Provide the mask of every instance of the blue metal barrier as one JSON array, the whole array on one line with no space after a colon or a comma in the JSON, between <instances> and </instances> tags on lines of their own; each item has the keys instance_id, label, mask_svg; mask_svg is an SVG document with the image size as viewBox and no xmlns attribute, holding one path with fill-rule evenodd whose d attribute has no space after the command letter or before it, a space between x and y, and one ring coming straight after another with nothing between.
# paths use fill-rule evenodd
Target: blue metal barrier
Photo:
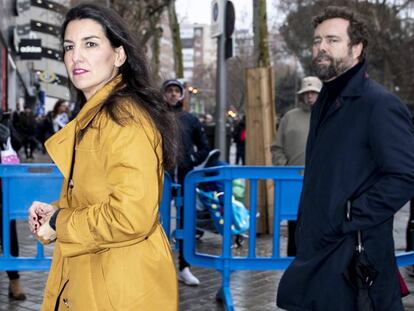
<instances>
[{"instance_id":1,"label":"blue metal barrier","mask_svg":"<svg viewBox=\"0 0 414 311\"><path fill-rule=\"evenodd\" d=\"M29 164L3 165L0 165L0 176L2 183L2 190L3 200L2 204L3 214L3 254L0 258L0 270L48 270L50 265L50 258L44 256L43 246L37 241L37 252L35 257L12 257L10 254L10 220L14 219L21 220L27 220L27 211L31 204L34 200L48 202L58 200L63 179L61 174L55 165L51 164Z\"/></svg>"},{"instance_id":2,"label":"blue metal barrier","mask_svg":"<svg viewBox=\"0 0 414 311\"><path fill-rule=\"evenodd\" d=\"M181 185L174 182L173 181L170 175L166 172L164 175L164 180L162 200L160 206L160 221L163 227L169 241L171 237L171 223L175 221L177 229L179 227L180 219L180 210L183 204L182 200L181 191ZM176 209L176 214L174 218L171 213L171 203L173 202ZM176 231L174 230L173 234L173 238L176 239ZM178 249L177 243L175 246Z\"/></svg>"},{"instance_id":3,"label":"blue metal barrier","mask_svg":"<svg viewBox=\"0 0 414 311\"><path fill-rule=\"evenodd\" d=\"M294 167L224 166L189 172L185 180L184 189L185 196L184 201L184 229L178 236L185 236L184 243L184 257L192 265L219 270L222 276L222 286L218 294L223 300L226 310L234 310L230 288L230 275L233 270L284 270L294 258L280 256L280 225L282 220L291 220L296 219L303 179L304 167ZM224 226L221 250L221 255L214 255L197 252L196 247L195 235L196 229L196 188L199 183L220 181L224 183ZM250 211L250 221L248 251L247 256L232 256L231 215L232 180L236 179L245 179L249 184L249 201L245 202ZM256 255L256 225L257 203L257 190L259 180L274 180L274 196L273 245L272 254L268 257ZM398 265L409 265L414 263L414 251L397 255Z\"/></svg>"},{"instance_id":4,"label":"blue metal barrier","mask_svg":"<svg viewBox=\"0 0 414 311\"><path fill-rule=\"evenodd\" d=\"M60 194L63 178L60 172L54 164L24 164L10 165L0 164L0 176L2 184L3 203L2 201L3 216L2 220L3 224L3 253L0 257L0 270L49 270L51 258L44 256L43 245L37 241L36 257L12 257L10 254L10 220L14 219L21 220L27 220L28 214L28 209L34 200L46 202L52 202L57 200ZM170 205L172 197L172 189L174 186L169 175L165 173L164 180L163 197L160 206L160 219L168 238L170 233L170 222L171 218L170 209Z\"/></svg>"}]
</instances>

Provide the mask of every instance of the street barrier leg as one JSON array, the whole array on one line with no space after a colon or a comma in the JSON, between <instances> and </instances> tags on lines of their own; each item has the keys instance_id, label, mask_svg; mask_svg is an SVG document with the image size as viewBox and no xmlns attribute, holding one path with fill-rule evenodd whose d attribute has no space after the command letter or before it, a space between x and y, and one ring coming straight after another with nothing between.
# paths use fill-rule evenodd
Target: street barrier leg
<instances>
[{"instance_id":1,"label":"street barrier leg","mask_svg":"<svg viewBox=\"0 0 414 311\"><path fill-rule=\"evenodd\" d=\"M230 286L230 273L231 272L223 270L225 271L221 271L222 277L222 286L219 290L216 295L216 300L223 303L226 311L235 311L232 299L231 291Z\"/></svg>"},{"instance_id":2,"label":"street barrier leg","mask_svg":"<svg viewBox=\"0 0 414 311\"><path fill-rule=\"evenodd\" d=\"M224 307L226 311L233 311L235 310L234 307L232 300L230 289L229 287L225 288L221 287L223 288L220 288L216 295L216 300L224 304Z\"/></svg>"},{"instance_id":3,"label":"street barrier leg","mask_svg":"<svg viewBox=\"0 0 414 311\"><path fill-rule=\"evenodd\" d=\"M42 244L38 241L37 242L36 249L37 247L36 258L38 259L44 259L44 249Z\"/></svg>"}]
</instances>

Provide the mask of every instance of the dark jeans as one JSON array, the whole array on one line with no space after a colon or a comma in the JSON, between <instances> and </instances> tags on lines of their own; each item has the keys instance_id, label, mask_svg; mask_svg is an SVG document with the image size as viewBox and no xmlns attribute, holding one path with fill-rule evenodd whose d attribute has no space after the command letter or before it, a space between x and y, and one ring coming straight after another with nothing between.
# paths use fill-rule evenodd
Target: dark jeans
<instances>
[{"instance_id":1,"label":"dark jeans","mask_svg":"<svg viewBox=\"0 0 414 311\"><path fill-rule=\"evenodd\" d=\"M288 221L288 236L287 255L290 256L296 256L296 248L295 237L295 233L297 222L298 221Z\"/></svg>"},{"instance_id":2,"label":"dark jeans","mask_svg":"<svg viewBox=\"0 0 414 311\"><path fill-rule=\"evenodd\" d=\"M190 264L184 259L183 250L183 240L179 238L178 242L179 254L178 258L179 266L179 271L181 271L185 268L190 266ZM181 192L183 199L184 197L184 179L186 175L190 170L179 170L178 173L177 183L181 185ZM179 228L182 229L184 224L184 212L183 205L180 210L180 219ZM203 231L198 229L196 229L196 236L198 233L202 235Z\"/></svg>"},{"instance_id":3,"label":"dark jeans","mask_svg":"<svg viewBox=\"0 0 414 311\"><path fill-rule=\"evenodd\" d=\"M190 267L189 263L184 259L183 250L183 241L181 238L179 241L178 239L179 257L178 255L179 271L182 271L185 267ZM184 181L186 174L192 169L178 169L177 172L177 183L181 185L181 192L183 199L184 197ZM184 224L184 206L182 206L180 210L180 220L179 225L180 229L182 229Z\"/></svg>"},{"instance_id":4,"label":"dark jeans","mask_svg":"<svg viewBox=\"0 0 414 311\"><path fill-rule=\"evenodd\" d=\"M183 240L181 239L178 241L179 245L179 254L178 259L179 267L179 271L182 271L184 268L189 267L190 267L189 263L184 259L183 250ZM183 220L184 212L183 208L181 208L180 213L180 228L183 228Z\"/></svg>"},{"instance_id":5,"label":"dark jeans","mask_svg":"<svg viewBox=\"0 0 414 311\"><path fill-rule=\"evenodd\" d=\"M16 258L19 254L19 249L17 235L16 225L16 221L11 219L10 224L10 254ZM0 235L1 247L3 251L3 231L2 212L2 208L0 208ZM6 271L9 279L10 280L18 279L19 275L17 271Z\"/></svg>"},{"instance_id":6,"label":"dark jeans","mask_svg":"<svg viewBox=\"0 0 414 311\"><path fill-rule=\"evenodd\" d=\"M37 146L37 142L35 138L33 137L26 137L23 142L23 145L25 153L27 159L33 159L33 153L35 150Z\"/></svg>"},{"instance_id":7,"label":"dark jeans","mask_svg":"<svg viewBox=\"0 0 414 311\"><path fill-rule=\"evenodd\" d=\"M239 164L240 161L242 165L245 165L245 144L236 144L236 156L235 163L236 165Z\"/></svg>"}]
</instances>

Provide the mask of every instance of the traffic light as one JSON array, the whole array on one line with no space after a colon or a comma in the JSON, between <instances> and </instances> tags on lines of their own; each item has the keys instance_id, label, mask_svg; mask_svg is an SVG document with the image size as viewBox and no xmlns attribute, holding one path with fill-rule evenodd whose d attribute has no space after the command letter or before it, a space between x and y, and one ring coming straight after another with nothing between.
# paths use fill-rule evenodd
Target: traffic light
<instances>
[{"instance_id":1,"label":"traffic light","mask_svg":"<svg viewBox=\"0 0 414 311\"><path fill-rule=\"evenodd\" d=\"M225 24L224 22L225 29L224 33L225 37L225 59L227 59L233 56L233 40L232 35L234 31L235 21L235 11L233 3L231 1L227 1L226 3L225 18Z\"/></svg>"},{"instance_id":2,"label":"traffic light","mask_svg":"<svg viewBox=\"0 0 414 311\"><path fill-rule=\"evenodd\" d=\"M212 12L211 35L214 38L220 36L224 37L225 43L225 54L224 52L225 60L233 56L233 40L232 35L234 31L235 21L235 11L234 6L232 2L228 0L212 0Z\"/></svg>"}]
</instances>

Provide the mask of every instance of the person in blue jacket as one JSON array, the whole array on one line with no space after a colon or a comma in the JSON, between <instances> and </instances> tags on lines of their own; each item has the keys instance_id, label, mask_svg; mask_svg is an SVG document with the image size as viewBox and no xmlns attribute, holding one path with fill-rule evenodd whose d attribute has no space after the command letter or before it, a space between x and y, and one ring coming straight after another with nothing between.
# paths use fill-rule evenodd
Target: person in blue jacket
<instances>
[{"instance_id":1,"label":"person in blue jacket","mask_svg":"<svg viewBox=\"0 0 414 311\"><path fill-rule=\"evenodd\" d=\"M209 153L210 149L204 129L198 118L183 109L184 87L181 82L175 79L170 79L163 82L161 89L169 108L175 114L178 124L180 135L180 147L178 164L174 172L171 172L175 181L183 186L185 176L196 166L200 165L206 158ZM183 258L183 249L181 241L179 243L179 267L178 280L188 285L195 286L199 285L199 280L191 273L189 263ZM181 221L183 218L183 209L181 209Z\"/></svg>"},{"instance_id":2,"label":"person in blue jacket","mask_svg":"<svg viewBox=\"0 0 414 311\"><path fill-rule=\"evenodd\" d=\"M317 101L312 108L309 134L306 152L305 172L296 232L297 255L282 277L278 288L277 305L283 309L295 311L349 311L360 310L357 303L358 291L361 284L356 284L350 274L358 240L358 230L361 234L365 262L374 277L364 288L367 300L375 311L403 311L393 242L393 215L414 196L414 130L409 111L399 98L368 77L365 58L368 36L367 26L355 13L344 7L327 7L322 14L314 18L313 63L315 73L323 82L323 87Z\"/></svg>"}]
</instances>

